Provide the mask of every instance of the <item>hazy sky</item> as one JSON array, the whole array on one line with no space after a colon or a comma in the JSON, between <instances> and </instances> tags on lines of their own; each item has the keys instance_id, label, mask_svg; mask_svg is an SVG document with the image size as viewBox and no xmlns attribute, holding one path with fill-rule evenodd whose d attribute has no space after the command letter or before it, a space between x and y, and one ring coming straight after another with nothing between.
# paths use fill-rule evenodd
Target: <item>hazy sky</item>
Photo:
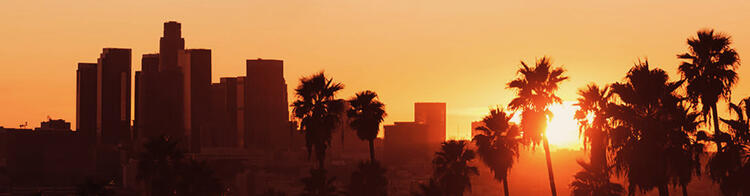
<instances>
[{"instance_id":1,"label":"hazy sky","mask_svg":"<svg viewBox=\"0 0 750 196\"><path fill-rule=\"evenodd\" d=\"M667 70L672 78L677 78L675 55L686 51L685 40L699 29L708 27L731 34L741 58L750 55L749 1L666 0L660 1L612 1L590 0L552 1L450 1L434 0L392 1L310 0L288 1L153 1L149 0L113 1L48 1L2 0L0 6L0 126L15 127L27 120L34 128L48 116L75 122L75 71L77 62L95 62L103 47L133 48L133 71L140 70L141 54L157 52L163 22L171 20L181 21L187 48L209 48L213 50L213 81L218 82L219 77L245 75L245 59L265 58L285 60L285 75L291 95L300 77L324 70L337 81L343 82L347 88L338 96L349 99L356 91L369 89L376 91L387 106L387 123L413 120L413 102L422 101L448 102L448 136L468 136L471 121L479 119L493 105L506 105L515 94L504 86L515 76L520 60L532 61L545 55L551 56L556 65L563 65L571 79L561 85L560 96L569 102L576 99L576 90L591 82L608 83L621 80L629 68L640 58L648 58L651 64ZM740 82L735 88L735 100L749 95L750 68L740 66ZM725 104L720 104L720 111L726 111Z\"/></svg>"}]
</instances>

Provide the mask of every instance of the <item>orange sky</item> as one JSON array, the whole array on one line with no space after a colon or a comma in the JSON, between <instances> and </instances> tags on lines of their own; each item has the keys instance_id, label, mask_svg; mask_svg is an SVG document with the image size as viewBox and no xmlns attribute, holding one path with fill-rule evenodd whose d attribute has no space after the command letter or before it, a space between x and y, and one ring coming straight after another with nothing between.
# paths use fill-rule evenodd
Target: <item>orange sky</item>
<instances>
[{"instance_id":1,"label":"orange sky","mask_svg":"<svg viewBox=\"0 0 750 196\"><path fill-rule=\"evenodd\" d=\"M3 0L0 13L0 126L15 127L27 120L34 127L48 116L75 122L75 71L77 62L95 62L103 47L133 48L133 70L140 70L140 55L157 51L163 22L173 19L182 23L187 48L209 48L213 50L213 81L220 77L245 75L244 59L265 58L284 59L285 73L290 92L297 86L298 78L323 70L347 86L340 97L349 99L355 91L370 89L376 91L387 105L387 123L413 120L413 101L435 101L448 102L448 137L468 137L470 122L479 119L493 105L506 105L514 94L504 86L514 77L520 60L531 61L544 55L550 55L556 65L564 65L571 79L562 85L559 95L566 101L575 101L577 89L590 82L605 83L621 80L629 68L641 57L648 57L650 64L666 69L674 79L678 62L674 55L686 51L685 39L701 28L710 27L732 35L741 58L750 56L750 28L748 24L750 1L723 1L719 3L695 0L629 1L576 0L568 1L464 1L421 0L409 1L294 0L264 1L153 1L142 0L120 1L43 1ZM735 100L750 95L749 68L740 66L740 82L735 88ZM722 102L720 111L727 109Z\"/></svg>"}]
</instances>

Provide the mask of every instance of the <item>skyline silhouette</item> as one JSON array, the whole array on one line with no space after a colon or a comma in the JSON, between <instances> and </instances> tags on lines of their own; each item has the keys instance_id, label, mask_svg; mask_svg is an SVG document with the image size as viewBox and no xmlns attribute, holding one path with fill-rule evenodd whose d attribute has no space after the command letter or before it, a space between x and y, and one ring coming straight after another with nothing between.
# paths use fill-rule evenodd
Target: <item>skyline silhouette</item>
<instances>
[{"instance_id":1,"label":"skyline silhouette","mask_svg":"<svg viewBox=\"0 0 750 196\"><path fill-rule=\"evenodd\" d=\"M3 71L0 102L6 103L0 113L0 195L218 195L420 195L439 196L486 195L740 195L750 193L750 92L742 59L750 30L726 20L732 10L750 9L750 3L732 2L705 8L704 16L687 10L701 6L693 1L677 5L640 2L582 2L565 4L549 2L522 18L510 14L529 12L532 4L512 2L473 5L438 2L427 5L416 3L345 3L336 7L328 2L309 7L295 2L281 8L270 2L265 13L238 13L207 24L205 19L161 20L160 30L138 22L100 24L95 31L65 29L39 38L22 47L17 44L36 34L17 21L35 21L33 17L8 20L23 36L8 41L8 55L0 55ZM237 17L290 12L295 14L236 23ZM33 51L46 51L39 43L65 48L39 58L29 58ZM205 8L208 17L215 5L236 5L231 10L259 2L220 2ZM167 8L159 3L152 5L168 13L197 3L188 2ZM624 13L641 13L661 7L661 13L630 16ZM37 30L61 26L47 23L39 24ZM679 22L667 18L668 13L682 16ZM73 24L91 20L70 20L61 24ZM508 8L520 8L506 13L495 13ZM11 6L24 7L22 2L10 2ZM149 13L154 7L133 12ZM0 37L19 34L5 32ZM124 17L111 15L101 19Z\"/></svg>"}]
</instances>

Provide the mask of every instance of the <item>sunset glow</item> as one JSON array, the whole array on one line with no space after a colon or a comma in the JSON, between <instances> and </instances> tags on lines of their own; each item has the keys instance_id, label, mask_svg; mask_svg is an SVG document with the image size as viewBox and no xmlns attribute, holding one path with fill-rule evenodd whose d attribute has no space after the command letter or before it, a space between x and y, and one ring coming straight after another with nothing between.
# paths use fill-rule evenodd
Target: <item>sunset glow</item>
<instances>
[{"instance_id":1,"label":"sunset glow","mask_svg":"<svg viewBox=\"0 0 750 196\"><path fill-rule=\"evenodd\" d=\"M574 118L574 114L578 107L573 105L573 102L565 102L562 104L557 104L550 107L550 109L554 115L547 127L547 133L550 144L552 148L564 148L576 150L582 147L582 144L579 135L579 130L577 122Z\"/></svg>"}]
</instances>

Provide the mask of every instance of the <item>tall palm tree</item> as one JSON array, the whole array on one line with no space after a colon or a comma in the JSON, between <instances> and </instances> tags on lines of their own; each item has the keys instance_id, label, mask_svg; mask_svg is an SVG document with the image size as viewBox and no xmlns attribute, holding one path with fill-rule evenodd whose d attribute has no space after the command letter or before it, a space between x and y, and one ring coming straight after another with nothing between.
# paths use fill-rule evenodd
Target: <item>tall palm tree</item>
<instances>
[{"instance_id":1,"label":"tall palm tree","mask_svg":"<svg viewBox=\"0 0 750 196\"><path fill-rule=\"evenodd\" d=\"M745 195L750 194L750 182L747 178L750 174L750 97L744 99L737 104L729 103L729 107L736 113L738 119L722 119L722 121L728 125L732 133L723 137L729 137L720 140L728 141L725 150L717 152L710 158L708 163L709 175L713 181L718 182L721 190L724 195L737 195L741 193Z\"/></svg>"},{"instance_id":2,"label":"tall palm tree","mask_svg":"<svg viewBox=\"0 0 750 196\"><path fill-rule=\"evenodd\" d=\"M484 117L482 121L485 124L475 129L483 132L473 137L473 140L477 147L477 153L486 166L487 165L494 174L494 179L503 184L505 196L509 196L508 181L508 175L513 164L519 155L519 140L520 132L518 126L509 122L513 115L506 113L503 108L490 109L490 114Z\"/></svg>"},{"instance_id":3,"label":"tall palm tree","mask_svg":"<svg viewBox=\"0 0 750 196\"><path fill-rule=\"evenodd\" d=\"M374 141L376 138L380 129L380 123L382 123L386 114L383 103L376 99L378 96L375 92L367 90L362 92L357 93L355 97L348 101L351 107L347 112L348 117L351 118L350 126L357 131L358 137L362 140L366 140L369 142L370 158L371 161L375 161Z\"/></svg>"},{"instance_id":4,"label":"tall palm tree","mask_svg":"<svg viewBox=\"0 0 750 196\"><path fill-rule=\"evenodd\" d=\"M433 160L433 165L435 166L433 175L437 182L443 189L447 195L454 196L462 196L465 191L471 191L471 185L470 176L474 175L478 175L478 168L470 165L469 162L475 158L475 152L466 147L467 143L466 141L462 141L450 140L442 143L441 150L435 153L435 157Z\"/></svg>"},{"instance_id":5,"label":"tall palm tree","mask_svg":"<svg viewBox=\"0 0 750 196\"><path fill-rule=\"evenodd\" d=\"M715 32L711 29L697 31L697 37L686 39L690 49L687 53L679 54L678 58L686 60L679 67L679 71L687 82L687 94L689 99L695 107L699 102L702 106L702 111L705 119L710 110L713 121L715 135L722 135L719 126L719 119L716 104L721 99L729 100L731 93L731 89L738 79L737 74L734 70L739 64L739 58L737 53L734 49L730 47L731 41L731 36ZM718 152L722 150L721 146L723 141L716 140L716 143Z\"/></svg>"},{"instance_id":6,"label":"tall palm tree","mask_svg":"<svg viewBox=\"0 0 750 196\"><path fill-rule=\"evenodd\" d=\"M622 195L625 190L620 184L610 182L609 175L607 170L603 170L598 166L587 163L583 161L578 161L578 164L582 167L582 171L577 172L574 176L574 181L570 184L571 190L571 195L576 196L615 196Z\"/></svg>"},{"instance_id":7,"label":"tall palm tree","mask_svg":"<svg viewBox=\"0 0 750 196\"><path fill-rule=\"evenodd\" d=\"M323 170L324 166L326 152L331 140L331 133L335 128L343 112L343 101L335 97L337 92L343 89L343 84L335 82L331 79L326 77L324 73L321 72L308 77L304 77L300 79L300 84L295 90L298 99L292 104L294 116L301 121L301 125L300 129L305 135L308 158L310 158L313 151L315 152L315 156L318 161L318 168Z\"/></svg>"},{"instance_id":8,"label":"tall palm tree","mask_svg":"<svg viewBox=\"0 0 750 196\"><path fill-rule=\"evenodd\" d=\"M605 87L601 88L595 84L590 84L585 88L578 90L579 97L576 104L579 108L575 113L574 118L579 122L579 134L584 138L584 147L590 147L591 151L590 158L591 166L604 170L608 168L606 153L608 142L608 136L610 128L609 117L606 112L609 104L611 104L609 87Z\"/></svg>"},{"instance_id":9,"label":"tall palm tree","mask_svg":"<svg viewBox=\"0 0 750 196\"><path fill-rule=\"evenodd\" d=\"M668 82L668 76L664 70L658 69L650 69L647 61L638 64L629 71L624 82L612 84L612 91L619 99L618 104L613 104L608 110L616 125L610 136L611 146L614 156L614 167L618 173L623 174L627 177L629 194L635 194L636 188L644 192L657 188L660 195L668 195L668 185L672 182L678 181L682 186L688 183L690 178L684 178L685 173L691 170L681 170L683 164L693 163L692 157L690 134L695 134L695 122L687 123L696 118L698 114L690 114L681 103L684 99L675 94L675 90L681 86L682 81Z\"/></svg>"},{"instance_id":10,"label":"tall palm tree","mask_svg":"<svg viewBox=\"0 0 750 196\"><path fill-rule=\"evenodd\" d=\"M359 196L383 196L387 195L387 189L388 181L385 175L386 169L382 167L378 161L364 161L358 164L358 170L354 171L351 176L349 185L348 190L348 195Z\"/></svg>"},{"instance_id":11,"label":"tall palm tree","mask_svg":"<svg viewBox=\"0 0 750 196\"><path fill-rule=\"evenodd\" d=\"M331 196L338 195L338 191L334 184L335 177L328 178L326 169L310 169L310 176L302 178L301 181L304 185L302 196Z\"/></svg>"},{"instance_id":12,"label":"tall palm tree","mask_svg":"<svg viewBox=\"0 0 750 196\"><path fill-rule=\"evenodd\" d=\"M535 145L542 143L545 151L550 187L553 196L557 196L555 185L548 140L546 136L546 128L548 120L553 116L548 107L554 103L561 103L561 99L555 94L561 82L569 78L563 75L565 71L560 67L553 68L549 57L544 57L536 61L535 67L529 67L525 62L521 61L522 66L518 71L519 77L507 84L507 88L515 89L517 93L517 97L512 100L508 105L509 109L516 111L522 110L521 128L523 132L524 140Z\"/></svg>"}]
</instances>

